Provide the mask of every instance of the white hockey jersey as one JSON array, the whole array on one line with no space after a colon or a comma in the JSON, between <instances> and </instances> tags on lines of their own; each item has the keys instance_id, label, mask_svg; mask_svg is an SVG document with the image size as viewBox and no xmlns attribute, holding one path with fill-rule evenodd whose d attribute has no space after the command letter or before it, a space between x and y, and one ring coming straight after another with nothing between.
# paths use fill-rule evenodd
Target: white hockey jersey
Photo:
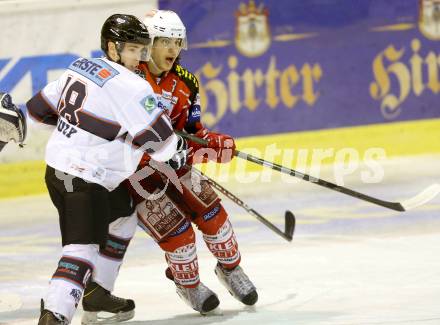
<instances>
[{"instance_id":1,"label":"white hockey jersey","mask_svg":"<svg viewBox=\"0 0 440 325\"><path fill-rule=\"evenodd\" d=\"M124 67L105 58L97 59L80 58L73 62L58 80L50 83L31 99L27 103L28 112L34 118L44 123L56 125L46 147L46 163L55 169L100 185L112 190L135 171L144 152L149 152L154 160L163 161L170 159L175 152L177 140L168 117L163 111L160 96L155 94L148 82Z\"/></svg>"}]
</instances>

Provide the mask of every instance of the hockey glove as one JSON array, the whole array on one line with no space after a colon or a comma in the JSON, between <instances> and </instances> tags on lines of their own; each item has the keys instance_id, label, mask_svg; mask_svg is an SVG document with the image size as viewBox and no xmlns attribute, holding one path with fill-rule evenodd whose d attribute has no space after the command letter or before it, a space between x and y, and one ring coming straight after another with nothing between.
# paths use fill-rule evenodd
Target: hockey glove
<instances>
[{"instance_id":1,"label":"hockey glove","mask_svg":"<svg viewBox=\"0 0 440 325\"><path fill-rule=\"evenodd\" d=\"M218 163L227 163L231 161L233 157L235 149L236 148L234 139L229 135L212 132L205 128L201 128L195 135L196 136L203 139L208 141L206 148L189 140L189 145L191 148L191 163L204 163L208 161L214 161Z\"/></svg>"},{"instance_id":2,"label":"hockey glove","mask_svg":"<svg viewBox=\"0 0 440 325\"><path fill-rule=\"evenodd\" d=\"M176 152L171 159L166 162L169 166L175 170L177 170L181 168L185 165L187 161L188 147L187 142L181 136L177 135L178 139L176 151Z\"/></svg>"},{"instance_id":3,"label":"hockey glove","mask_svg":"<svg viewBox=\"0 0 440 325\"><path fill-rule=\"evenodd\" d=\"M6 93L0 92L0 150L7 143L12 140L22 146L26 136L27 127L26 123L26 119L24 115L19 108L15 105L13 103L10 95Z\"/></svg>"}]
</instances>

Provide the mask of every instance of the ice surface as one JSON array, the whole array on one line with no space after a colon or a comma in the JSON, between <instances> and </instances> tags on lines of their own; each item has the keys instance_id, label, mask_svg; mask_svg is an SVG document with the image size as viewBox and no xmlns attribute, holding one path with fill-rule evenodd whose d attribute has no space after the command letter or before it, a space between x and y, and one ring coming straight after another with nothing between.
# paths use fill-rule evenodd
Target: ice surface
<instances>
[{"instance_id":1,"label":"ice surface","mask_svg":"<svg viewBox=\"0 0 440 325\"><path fill-rule=\"evenodd\" d=\"M243 258L242 266L258 288L260 299L255 307L245 307L231 297L220 284L213 271L216 263L198 235L199 261L202 281L219 295L221 309L213 316L201 316L184 304L175 293L174 285L163 276L166 265L161 252L154 242L139 230L129 249L116 286L115 294L136 299L136 317L126 324L296 324L319 325L440 324L440 196L424 205L404 213L389 210L301 181L289 185L276 178L270 182L242 185L235 183L223 184L257 211L282 227L285 209L291 209L297 217L297 228L292 243L283 240L230 201L223 199L236 231ZM47 196L0 201L0 324L36 324L39 313L39 300L47 288L47 283L55 269L60 253L60 243L57 215ZM395 159L384 163L385 177L380 184L362 184L357 174L346 179L345 186L379 198L391 201L401 201L413 196L430 185L440 181L439 156ZM320 176L333 182L332 173L327 170ZM74 317L73 324L80 324L81 308Z\"/></svg>"}]
</instances>

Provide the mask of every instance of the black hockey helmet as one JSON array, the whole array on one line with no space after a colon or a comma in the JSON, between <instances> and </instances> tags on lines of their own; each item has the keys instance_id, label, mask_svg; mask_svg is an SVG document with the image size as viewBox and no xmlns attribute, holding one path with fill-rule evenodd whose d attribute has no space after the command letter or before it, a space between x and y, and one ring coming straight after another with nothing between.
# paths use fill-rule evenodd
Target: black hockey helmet
<instances>
[{"instance_id":1,"label":"black hockey helmet","mask_svg":"<svg viewBox=\"0 0 440 325\"><path fill-rule=\"evenodd\" d=\"M151 40L146 26L136 17L132 15L122 14L114 14L108 18L104 23L101 30L101 48L106 54L108 49L108 41L114 41L115 43L122 42L128 42L141 44L148 45Z\"/></svg>"}]
</instances>

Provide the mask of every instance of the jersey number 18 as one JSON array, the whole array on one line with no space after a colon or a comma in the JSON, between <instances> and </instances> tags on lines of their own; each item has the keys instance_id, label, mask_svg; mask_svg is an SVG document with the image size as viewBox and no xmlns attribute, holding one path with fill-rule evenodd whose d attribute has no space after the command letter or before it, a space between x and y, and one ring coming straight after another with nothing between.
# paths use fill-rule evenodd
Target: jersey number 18
<instances>
[{"instance_id":1,"label":"jersey number 18","mask_svg":"<svg viewBox=\"0 0 440 325\"><path fill-rule=\"evenodd\" d=\"M58 106L59 115L63 117L71 123L71 124L76 126L80 124L78 113L83 107L84 102L87 96L86 84L78 80L74 80L71 84L72 77L69 76L64 87Z\"/></svg>"}]
</instances>

